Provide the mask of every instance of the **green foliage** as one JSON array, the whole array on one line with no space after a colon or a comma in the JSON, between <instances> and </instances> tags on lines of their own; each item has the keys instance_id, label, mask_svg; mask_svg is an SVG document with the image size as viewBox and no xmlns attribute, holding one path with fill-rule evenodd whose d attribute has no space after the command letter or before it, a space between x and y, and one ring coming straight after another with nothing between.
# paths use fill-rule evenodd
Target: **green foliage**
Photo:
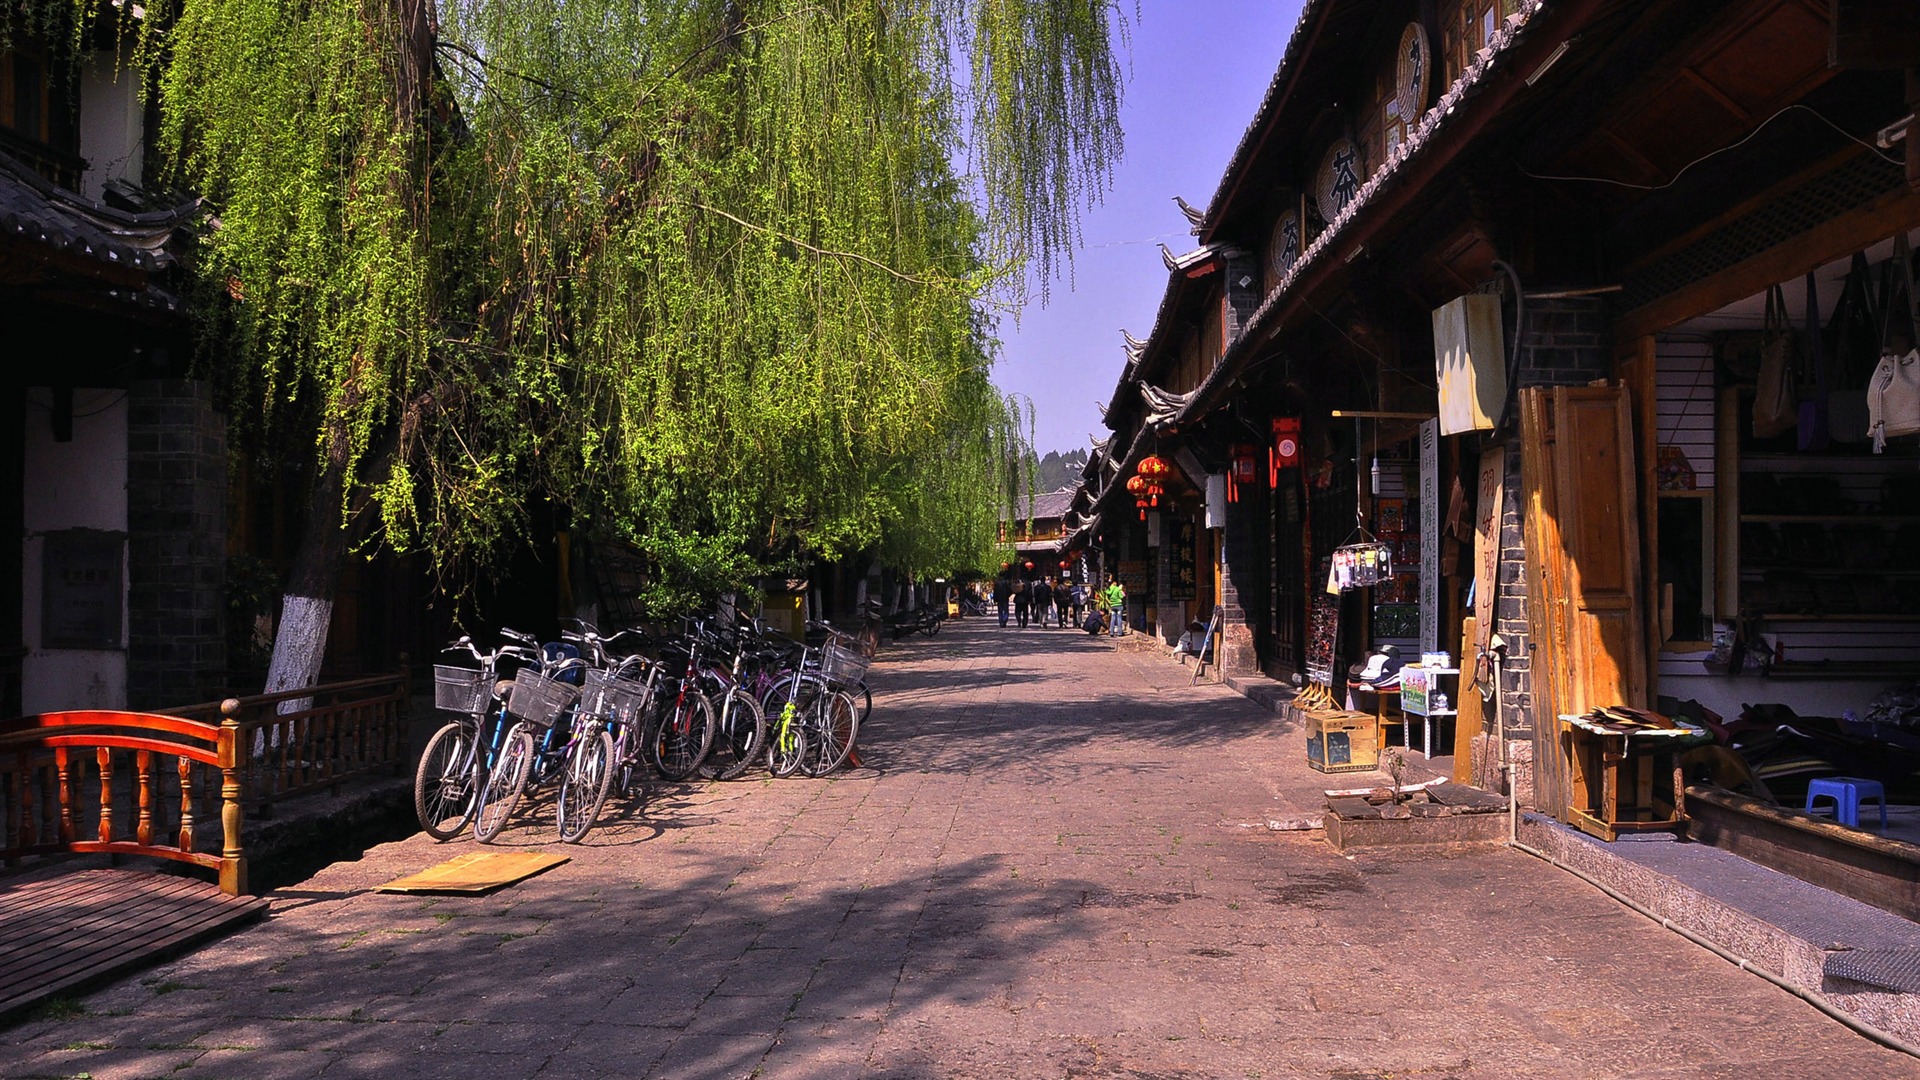
<instances>
[{"instance_id":1,"label":"green foliage","mask_svg":"<svg viewBox=\"0 0 1920 1080\"><path fill-rule=\"evenodd\" d=\"M688 606L805 552L823 559L870 551L899 570L948 572L988 565L999 504L1031 483L1030 410L1002 399L989 378L996 345L983 302L1017 295L1032 263L1045 275L1074 240L1077 207L1100 194L1118 148L1117 14L1092 0L767 1L457 0L440 8L436 38L389 6L348 0L187 0L154 16L141 55L158 67L163 137L179 183L206 196L211 218L197 266L208 360L257 439L291 436L347 470L344 515L394 550L425 550L450 575L484 569L521 537L528 503L550 498L593 529L630 541L654 563L657 607Z\"/></svg>"}]
</instances>

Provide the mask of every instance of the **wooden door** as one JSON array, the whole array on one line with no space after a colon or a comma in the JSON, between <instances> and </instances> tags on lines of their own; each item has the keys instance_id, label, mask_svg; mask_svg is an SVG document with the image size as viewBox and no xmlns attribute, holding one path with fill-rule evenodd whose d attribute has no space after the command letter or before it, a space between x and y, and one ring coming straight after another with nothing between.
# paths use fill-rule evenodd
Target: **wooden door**
<instances>
[{"instance_id":1,"label":"wooden door","mask_svg":"<svg viewBox=\"0 0 1920 1080\"><path fill-rule=\"evenodd\" d=\"M1609 704L1647 705L1647 663L1640 569L1639 502L1634 459L1630 392L1623 386L1534 388L1522 392L1522 455L1530 629L1534 640L1531 661L1537 806L1564 820L1567 806L1569 766L1558 738L1558 717Z\"/></svg>"}]
</instances>

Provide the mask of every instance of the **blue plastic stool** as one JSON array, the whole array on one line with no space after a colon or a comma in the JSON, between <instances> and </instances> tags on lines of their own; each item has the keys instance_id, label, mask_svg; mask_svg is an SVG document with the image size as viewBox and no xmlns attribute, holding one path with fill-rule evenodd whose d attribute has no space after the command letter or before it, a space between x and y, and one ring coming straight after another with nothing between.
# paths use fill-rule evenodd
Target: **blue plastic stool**
<instances>
[{"instance_id":1,"label":"blue plastic stool","mask_svg":"<svg viewBox=\"0 0 1920 1080\"><path fill-rule=\"evenodd\" d=\"M1878 805L1880 831L1884 832L1886 825L1886 805L1883 785L1877 781L1845 776L1811 780L1809 786L1805 809L1811 815L1817 797L1826 797L1834 800L1837 820L1842 824L1859 829L1859 805L1862 798L1875 800Z\"/></svg>"}]
</instances>

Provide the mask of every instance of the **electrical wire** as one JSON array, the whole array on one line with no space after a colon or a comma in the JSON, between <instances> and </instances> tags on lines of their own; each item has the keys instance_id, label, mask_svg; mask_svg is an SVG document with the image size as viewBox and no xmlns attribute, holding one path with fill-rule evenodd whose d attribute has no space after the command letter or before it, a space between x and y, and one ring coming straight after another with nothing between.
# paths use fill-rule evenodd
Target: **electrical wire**
<instances>
[{"instance_id":1,"label":"electrical wire","mask_svg":"<svg viewBox=\"0 0 1920 1080\"><path fill-rule=\"evenodd\" d=\"M1768 126L1784 114L1797 110L1807 112L1825 123L1843 136L1892 164L1904 165L1903 160L1886 154L1873 144L1856 136L1810 106L1796 103L1782 108L1757 126L1747 135L1736 142L1695 159L1683 167L1664 183L1656 185L1647 185L1603 177L1583 176L1547 175L1534 173L1516 162L1517 171L1533 179L1547 181L1593 182L1649 192L1663 190L1673 186L1692 168L1712 158L1736 149L1755 138Z\"/></svg>"}]
</instances>

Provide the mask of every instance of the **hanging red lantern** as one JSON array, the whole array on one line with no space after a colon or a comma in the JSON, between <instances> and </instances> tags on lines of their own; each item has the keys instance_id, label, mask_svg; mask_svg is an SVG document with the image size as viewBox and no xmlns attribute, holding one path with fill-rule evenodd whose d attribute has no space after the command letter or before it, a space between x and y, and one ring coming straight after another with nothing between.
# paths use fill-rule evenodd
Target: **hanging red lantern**
<instances>
[{"instance_id":1,"label":"hanging red lantern","mask_svg":"<svg viewBox=\"0 0 1920 1080\"><path fill-rule=\"evenodd\" d=\"M1126 481L1126 490L1135 497L1135 504L1140 513L1140 520L1145 521L1145 513L1155 492L1154 487L1144 475L1137 474Z\"/></svg>"},{"instance_id":2,"label":"hanging red lantern","mask_svg":"<svg viewBox=\"0 0 1920 1080\"><path fill-rule=\"evenodd\" d=\"M1276 417L1271 422L1272 444L1269 450L1269 488L1277 488L1279 470L1298 466L1300 457L1300 420L1296 417Z\"/></svg>"},{"instance_id":3,"label":"hanging red lantern","mask_svg":"<svg viewBox=\"0 0 1920 1080\"><path fill-rule=\"evenodd\" d=\"M1138 464L1137 473L1152 482L1165 478L1171 471L1171 466L1165 461L1156 455L1148 455Z\"/></svg>"}]
</instances>

